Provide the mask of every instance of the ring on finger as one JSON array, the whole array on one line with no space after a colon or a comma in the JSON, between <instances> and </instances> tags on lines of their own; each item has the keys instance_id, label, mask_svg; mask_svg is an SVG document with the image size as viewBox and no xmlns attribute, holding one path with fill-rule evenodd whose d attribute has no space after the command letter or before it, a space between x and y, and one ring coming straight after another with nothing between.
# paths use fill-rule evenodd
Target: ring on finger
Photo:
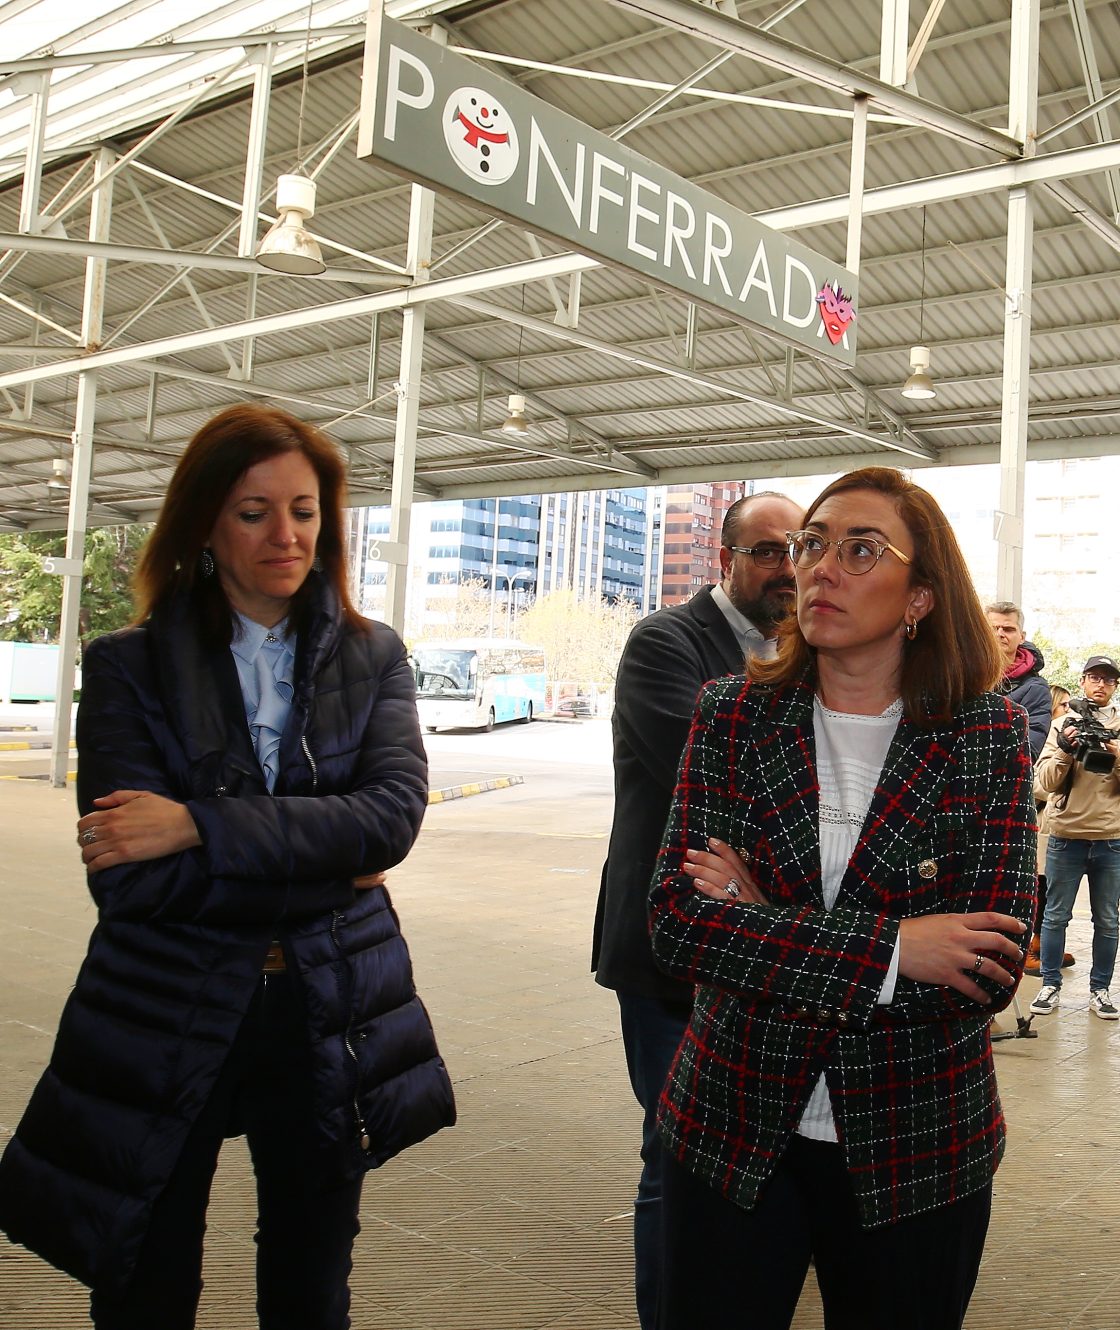
<instances>
[{"instance_id":1,"label":"ring on finger","mask_svg":"<svg viewBox=\"0 0 1120 1330\"><path fill-rule=\"evenodd\" d=\"M91 827L83 831L81 837L82 844L87 846L95 843L97 837L95 828Z\"/></svg>"},{"instance_id":2,"label":"ring on finger","mask_svg":"<svg viewBox=\"0 0 1120 1330\"><path fill-rule=\"evenodd\" d=\"M977 953L972 967L975 972L980 972L984 961L984 957L981 954Z\"/></svg>"},{"instance_id":3,"label":"ring on finger","mask_svg":"<svg viewBox=\"0 0 1120 1330\"><path fill-rule=\"evenodd\" d=\"M732 899L737 899L740 895L740 888L736 879L732 878L727 883L725 889L728 895Z\"/></svg>"}]
</instances>

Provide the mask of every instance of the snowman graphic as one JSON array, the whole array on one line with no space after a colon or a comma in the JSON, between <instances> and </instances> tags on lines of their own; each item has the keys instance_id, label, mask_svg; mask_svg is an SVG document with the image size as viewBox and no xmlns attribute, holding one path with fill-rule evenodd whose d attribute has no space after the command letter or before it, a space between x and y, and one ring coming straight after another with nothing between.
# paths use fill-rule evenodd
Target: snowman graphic
<instances>
[{"instance_id":1,"label":"snowman graphic","mask_svg":"<svg viewBox=\"0 0 1120 1330\"><path fill-rule=\"evenodd\" d=\"M474 181L485 184L500 184L509 180L517 166L519 154L517 134L511 119L501 103L489 93L477 87L462 87L453 92L445 104L443 122L445 141L454 161Z\"/></svg>"}]
</instances>

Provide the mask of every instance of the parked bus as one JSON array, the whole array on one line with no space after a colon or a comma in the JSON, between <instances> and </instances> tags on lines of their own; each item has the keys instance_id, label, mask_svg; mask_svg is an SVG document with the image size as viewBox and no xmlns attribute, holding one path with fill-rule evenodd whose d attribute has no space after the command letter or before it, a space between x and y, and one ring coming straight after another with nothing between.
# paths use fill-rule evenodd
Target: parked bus
<instances>
[{"instance_id":1,"label":"parked bus","mask_svg":"<svg viewBox=\"0 0 1120 1330\"><path fill-rule=\"evenodd\" d=\"M479 638L417 644L411 653L417 688L417 704L421 724L431 733L440 727L492 729L496 723L515 721L527 723L544 710L546 685L546 665L544 649L513 640Z\"/></svg>"}]
</instances>

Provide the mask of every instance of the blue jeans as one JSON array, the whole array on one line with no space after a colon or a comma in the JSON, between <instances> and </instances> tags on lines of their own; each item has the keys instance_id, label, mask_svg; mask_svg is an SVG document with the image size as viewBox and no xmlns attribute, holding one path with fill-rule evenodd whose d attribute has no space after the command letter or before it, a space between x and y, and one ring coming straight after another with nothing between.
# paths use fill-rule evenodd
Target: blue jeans
<instances>
[{"instance_id":1,"label":"blue jeans","mask_svg":"<svg viewBox=\"0 0 1120 1330\"><path fill-rule=\"evenodd\" d=\"M653 1330L657 1323L661 1254L661 1215L663 1151L656 1129L657 1106L674 1056L687 1028L691 1006L620 991L616 993L620 1008L622 1034L631 1086L643 1111L642 1170L636 1198L634 1225L636 1302L641 1330Z\"/></svg>"},{"instance_id":2,"label":"blue jeans","mask_svg":"<svg viewBox=\"0 0 1120 1330\"><path fill-rule=\"evenodd\" d=\"M1120 839L1078 840L1051 835L1046 858L1047 897L1041 930L1040 969L1044 985L1062 986L1061 963L1065 945L1066 932L1082 877L1087 877L1093 926L1092 963L1089 985L1091 991L1111 987L1117 951L1118 933L1118 904L1120 900Z\"/></svg>"}]
</instances>

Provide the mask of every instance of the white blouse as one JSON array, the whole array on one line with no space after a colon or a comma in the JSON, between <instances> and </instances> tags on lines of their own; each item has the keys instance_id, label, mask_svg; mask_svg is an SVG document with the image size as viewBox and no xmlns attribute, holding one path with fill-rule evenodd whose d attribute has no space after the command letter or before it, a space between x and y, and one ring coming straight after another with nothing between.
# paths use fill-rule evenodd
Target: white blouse
<instances>
[{"instance_id":1,"label":"white blouse","mask_svg":"<svg viewBox=\"0 0 1120 1330\"><path fill-rule=\"evenodd\" d=\"M819 809L819 833L823 895L826 909L832 909L869 808L902 713L902 699L896 700L878 717L831 711L817 698L814 702L814 726L820 794ZM824 1075L819 1077L798 1126L798 1134L819 1140L836 1142L837 1135ZM888 1005L893 997L898 965L897 945L878 1003Z\"/></svg>"}]
</instances>

